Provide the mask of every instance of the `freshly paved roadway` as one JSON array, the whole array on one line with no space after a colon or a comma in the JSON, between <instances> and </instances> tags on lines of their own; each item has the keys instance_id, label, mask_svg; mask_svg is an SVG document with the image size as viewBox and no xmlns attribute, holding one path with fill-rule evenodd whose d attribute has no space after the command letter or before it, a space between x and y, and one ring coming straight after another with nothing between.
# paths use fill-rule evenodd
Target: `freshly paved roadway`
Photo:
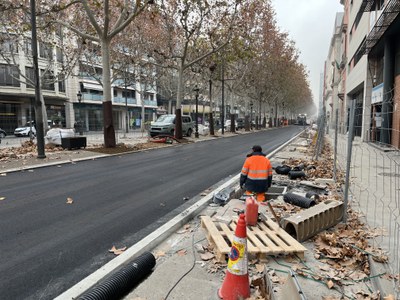
<instances>
[{"instance_id":1,"label":"freshly paved roadway","mask_svg":"<svg viewBox=\"0 0 400 300\"><path fill-rule=\"evenodd\" d=\"M261 144L267 154L297 134L303 127L291 126L255 133L166 148L63 165L36 169L32 172L17 172L0 177L0 196L7 198L0 203L0 299L52 299L115 257L107 251L114 245L118 248L132 245L182 211L188 203L182 200L186 197L191 198L224 179L239 172L245 157L253 144ZM65 204L68 196L74 200L74 204Z\"/></svg>"}]
</instances>

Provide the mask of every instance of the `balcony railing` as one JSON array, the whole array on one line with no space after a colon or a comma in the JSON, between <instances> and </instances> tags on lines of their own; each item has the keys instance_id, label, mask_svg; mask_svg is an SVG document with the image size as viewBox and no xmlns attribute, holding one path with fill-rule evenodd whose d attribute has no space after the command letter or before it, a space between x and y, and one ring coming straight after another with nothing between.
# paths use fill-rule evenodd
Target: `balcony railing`
<instances>
[{"instance_id":1,"label":"balcony railing","mask_svg":"<svg viewBox=\"0 0 400 300\"><path fill-rule=\"evenodd\" d=\"M126 100L125 97L113 97L113 102L116 103L120 103L125 104L127 101L127 104L136 104L137 102L135 98L130 98L129 96Z\"/></svg>"},{"instance_id":2,"label":"balcony railing","mask_svg":"<svg viewBox=\"0 0 400 300\"><path fill-rule=\"evenodd\" d=\"M157 101L155 100L144 100L144 104L148 106L157 106Z\"/></svg>"},{"instance_id":3,"label":"balcony railing","mask_svg":"<svg viewBox=\"0 0 400 300\"><path fill-rule=\"evenodd\" d=\"M86 93L82 93L82 98L83 100L94 101L100 101L100 103L103 99L103 96L101 95L90 94Z\"/></svg>"}]
</instances>

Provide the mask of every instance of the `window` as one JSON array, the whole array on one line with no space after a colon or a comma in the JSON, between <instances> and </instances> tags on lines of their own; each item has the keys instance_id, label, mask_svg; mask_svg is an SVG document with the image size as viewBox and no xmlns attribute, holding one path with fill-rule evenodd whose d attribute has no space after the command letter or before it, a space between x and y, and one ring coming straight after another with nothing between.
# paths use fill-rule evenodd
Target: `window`
<instances>
[{"instance_id":1,"label":"window","mask_svg":"<svg viewBox=\"0 0 400 300\"><path fill-rule=\"evenodd\" d=\"M32 67L25 67L25 75L27 79L26 80L26 84L27 88L34 88L35 79L34 70Z\"/></svg>"},{"instance_id":2,"label":"window","mask_svg":"<svg viewBox=\"0 0 400 300\"><path fill-rule=\"evenodd\" d=\"M113 93L114 97L118 97L118 92L115 88L113 91Z\"/></svg>"},{"instance_id":3,"label":"window","mask_svg":"<svg viewBox=\"0 0 400 300\"><path fill-rule=\"evenodd\" d=\"M386 1L382 0L377 0L375 3L375 9L373 10L378 10L378 11L383 9L384 3Z\"/></svg>"},{"instance_id":4,"label":"window","mask_svg":"<svg viewBox=\"0 0 400 300\"><path fill-rule=\"evenodd\" d=\"M57 62L62 63L63 63L63 53L61 48L57 47L56 50L56 54Z\"/></svg>"},{"instance_id":5,"label":"window","mask_svg":"<svg viewBox=\"0 0 400 300\"><path fill-rule=\"evenodd\" d=\"M49 59L47 58L51 59L52 57L52 50L50 46L49 45L42 42L39 42L39 57Z\"/></svg>"},{"instance_id":6,"label":"window","mask_svg":"<svg viewBox=\"0 0 400 300\"><path fill-rule=\"evenodd\" d=\"M50 90L54 91L55 89L55 84L54 86L55 80L54 74L50 71L46 70L47 71L41 70L41 84L43 89L46 90Z\"/></svg>"},{"instance_id":7,"label":"window","mask_svg":"<svg viewBox=\"0 0 400 300\"><path fill-rule=\"evenodd\" d=\"M19 74L18 69L16 66L12 66L4 64L0 64L0 86L7 86L20 87Z\"/></svg>"},{"instance_id":8,"label":"window","mask_svg":"<svg viewBox=\"0 0 400 300\"><path fill-rule=\"evenodd\" d=\"M144 99L146 100L153 101L154 99L154 94L146 93L145 94Z\"/></svg>"},{"instance_id":9,"label":"window","mask_svg":"<svg viewBox=\"0 0 400 300\"><path fill-rule=\"evenodd\" d=\"M1 52L2 51L8 53L18 53L18 45L16 36L14 35L1 34L0 37Z\"/></svg>"},{"instance_id":10,"label":"window","mask_svg":"<svg viewBox=\"0 0 400 300\"><path fill-rule=\"evenodd\" d=\"M365 37L364 39L360 45L360 46L357 50L353 58L354 67L356 65L363 56L365 52L365 46L366 42Z\"/></svg>"},{"instance_id":11,"label":"window","mask_svg":"<svg viewBox=\"0 0 400 300\"><path fill-rule=\"evenodd\" d=\"M64 80L60 80L59 82L58 80L58 86L59 92L64 92L66 91L65 82Z\"/></svg>"},{"instance_id":12,"label":"window","mask_svg":"<svg viewBox=\"0 0 400 300\"><path fill-rule=\"evenodd\" d=\"M127 91L122 91L122 97L125 98L125 97L130 98L135 98L135 91L129 90Z\"/></svg>"},{"instance_id":13,"label":"window","mask_svg":"<svg viewBox=\"0 0 400 300\"><path fill-rule=\"evenodd\" d=\"M58 37L62 37L62 26L61 25L57 25L55 32Z\"/></svg>"},{"instance_id":14,"label":"window","mask_svg":"<svg viewBox=\"0 0 400 300\"><path fill-rule=\"evenodd\" d=\"M24 42L24 47L25 55L28 56L32 56L32 39L30 38L26 38Z\"/></svg>"}]
</instances>

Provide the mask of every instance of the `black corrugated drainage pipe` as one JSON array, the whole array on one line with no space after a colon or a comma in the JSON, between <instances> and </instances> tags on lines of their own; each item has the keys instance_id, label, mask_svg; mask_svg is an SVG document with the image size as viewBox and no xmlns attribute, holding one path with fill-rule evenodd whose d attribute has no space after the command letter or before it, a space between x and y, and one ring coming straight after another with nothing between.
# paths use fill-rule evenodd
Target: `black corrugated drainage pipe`
<instances>
[{"instance_id":1,"label":"black corrugated drainage pipe","mask_svg":"<svg viewBox=\"0 0 400 300\"><path fill-rule=\"evenodd\" d=\"M126 294L137 284L149 274L150 274L156 263L156 260L152 253L146 252L137 258L122 269L114 274L102 283L100 283L78 298L80 300L102 300L119 299Z\"/></svg>"},{"instance_id":2,"label":"black corrugated drainage pipe","mask_svg":"<svg viewBox=\"0 0 400 300\"><path fill-rule=\"evenodd\" d=\"M292 169L291 167L286 165L281 165L283 166L279 166L275 167L275 172L278 174L283 175L287 175Z\"/></svg>"},{"instance_id":3,"label":"black corrugated drainage pipe","mask_svg":"<svg viewBox=\"0 0 400 300\"><path fill-rule=\"evenodd\" d=\"M311 199L315 200L319 200L320 198L319 194L313 191L310 191L306 193L305 197Z\"/></svg>"},{"instance_id":4,"label":"black corrugated drainage pipe","mask_svg":"<svg viewBox=\"0 0 400 300\"><path fill-rule=\"evenodd\" d=\"M292 193L285 193L283 196L284 201L291 204L304 208L308 208L317 204L316 203L313 199L308 198Z\"/></svg>"},{"instance_id":5,"label":"black corrugated drainage pipe","mask_svg":"<svg viewBox=\"0 0 400 300\"><path fill-rule=\"evenodd\" d=\"M306 177L306 175L304 171L290 171L288 174L289 179L294 179Z\"/></svg>"}]
</instances>

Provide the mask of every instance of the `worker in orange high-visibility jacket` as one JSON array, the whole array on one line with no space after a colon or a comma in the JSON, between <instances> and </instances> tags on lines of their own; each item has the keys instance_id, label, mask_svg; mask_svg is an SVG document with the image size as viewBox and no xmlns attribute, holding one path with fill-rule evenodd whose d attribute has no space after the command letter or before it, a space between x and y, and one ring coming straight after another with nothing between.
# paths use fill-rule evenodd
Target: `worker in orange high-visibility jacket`
<instances>
[{"instance_id":1,"label":"worker in orange high-visibility jacket","mask_svg":"<svg viewBox=\"0 0 400 300\"><path fill-rule=\"evenodd\" d=\"M252 153L248 155L245 161L241 171L240 182L240 187L246 190L245 194L256 194L256 198L259 203L265 201L265 194L272 183L272 167L270 161L262 151L262 146L256 145L252 147Z\"/></svg>"}]
</instances>

